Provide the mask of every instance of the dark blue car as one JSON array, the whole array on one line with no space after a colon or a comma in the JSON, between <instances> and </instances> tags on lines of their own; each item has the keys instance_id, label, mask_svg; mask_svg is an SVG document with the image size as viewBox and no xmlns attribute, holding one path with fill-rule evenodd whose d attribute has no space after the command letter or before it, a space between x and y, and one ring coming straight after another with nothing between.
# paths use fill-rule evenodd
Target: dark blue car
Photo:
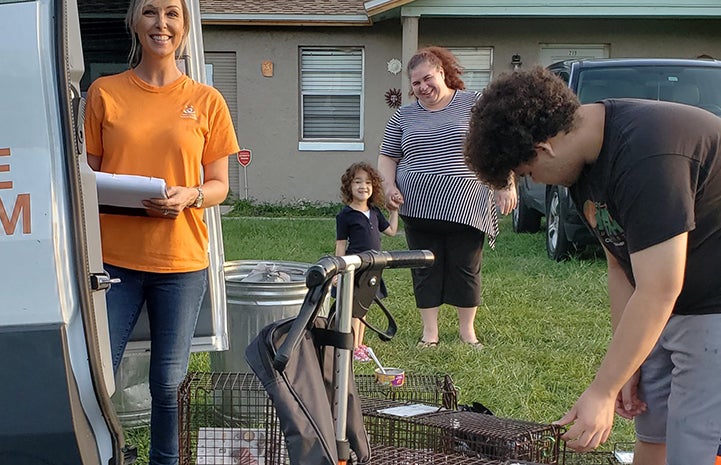
<instances>
[{"instance_id":1,"label":"dark blue car","mask_svg":"<svg viewBox=\"0 0 721 465\"><path fill-rule=\"evenodd\" d=\"M721 61L703 59L699 60L681 59L625 59L570 60L552 64L548 68L563 79L578 96L581 103L590 103L607 98L638 98L671 101L692 105L705 109L721 117ZM576 252L598 242L582 221L571 199L567 188L563 186L538 184L528 177L518 179L518 206L513 213L513 227L516 232L539 232L542 216L546 216L546 246L548 257L560 262Z\"/></svg>"}]
</instances>

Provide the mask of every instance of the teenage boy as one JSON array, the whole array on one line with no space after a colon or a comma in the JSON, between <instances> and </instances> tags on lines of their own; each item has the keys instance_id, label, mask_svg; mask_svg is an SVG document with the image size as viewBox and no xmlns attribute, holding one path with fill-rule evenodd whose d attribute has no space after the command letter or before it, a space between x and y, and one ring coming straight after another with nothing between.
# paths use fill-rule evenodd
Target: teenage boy
<instances>
[{"instance_id":1,"label":"teenage boy","mask_svg":"<svg viewBox=\"0 0 721 465\"><path fill-rule=\"evenodd\" d=\"M604 358L591 384L557 424L571 425L562 437L573 450L588 451L609 439L615 413L636 420L635 465L667 465L713 464L721 435L721 235L721 119L699 108L673 103L615 98L582 106L564 82L545 69L538 67L505 75L491 83L473 109L465 155L469 166L493 188L504 188L512 175L529 176L538 182L568 186L582 216L604 247L608 263L608 284L613 335Z\"/></svg>"}]
</instances>

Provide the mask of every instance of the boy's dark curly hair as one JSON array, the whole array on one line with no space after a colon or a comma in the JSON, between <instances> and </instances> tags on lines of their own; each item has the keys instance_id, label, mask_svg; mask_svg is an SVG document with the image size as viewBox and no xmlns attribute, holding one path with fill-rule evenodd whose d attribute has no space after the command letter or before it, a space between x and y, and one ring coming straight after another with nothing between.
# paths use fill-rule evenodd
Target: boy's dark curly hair
<instances>
[{"instance_id":1,"label":"boy's dark curly hair","mask_svg":"<svg viewBox=\"0 0 721 465\"><path fill-rule=\"evenodd\" d=\"M409 60L407 66L407 75L411 76L411 71L424 62L435 66L443 70L445 83L448 88L454 90L464 90L466 87L461 77L463 73L463 68L451 51L442 47L434 46L429 46L418 50ZM409 96L414 96L413 91L411 89Z\"/></svg>"},{"instance_id":2,"label":"boy's dark curly hair","mask_svg":"<svg viewBox=\"0 0 721 465\"><path fill-rule=\"evenodd\" d=\"M472 109L469 130L465 145L465 161L482 181L496 189L507 188L513 168L530 161L536 156L534 145L545 141L562 131L567 132L573 129L575 114L580 105L575 95L561 79L546 69L537 66L528 70L515 71L501 76L490 83Z\"/></svg>"},{"instance_id":3,"label":"boy's dark curly hair","mask_svg":"<svg viewBox=\"0 0 721 465\"><path fill-rule=\"evenodd\" d=\"M369 199L368 204L380 207L385 205L385 197L382 184L383 179L379 172L367 162L357 162L349 166L341 177L341 185L340 187L341 197L344 204L349 204L353 201L352 188L352 183L358 171L364 171L368 174L372 184L373 193Z\"/></svg>"}]
</instances>

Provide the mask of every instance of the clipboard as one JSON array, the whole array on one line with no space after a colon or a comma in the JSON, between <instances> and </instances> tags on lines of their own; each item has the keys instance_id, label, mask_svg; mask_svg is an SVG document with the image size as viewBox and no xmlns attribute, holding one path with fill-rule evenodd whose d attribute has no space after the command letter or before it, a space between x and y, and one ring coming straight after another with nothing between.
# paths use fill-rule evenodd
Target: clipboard
<instances>
[{"instance_id":1,"label":"clipboard","mask_svg":"<svg viewBox=\"0 0 721 465\"><path fill-rule=\"evenodd\" d=\"M166 183L164 179L144 176L107 173L103 172L95 172L99 209L99 213L120 214L139 216L147 216L145 207L142 201L153 198L167 198Z\"/></svg>"}]
</instances>

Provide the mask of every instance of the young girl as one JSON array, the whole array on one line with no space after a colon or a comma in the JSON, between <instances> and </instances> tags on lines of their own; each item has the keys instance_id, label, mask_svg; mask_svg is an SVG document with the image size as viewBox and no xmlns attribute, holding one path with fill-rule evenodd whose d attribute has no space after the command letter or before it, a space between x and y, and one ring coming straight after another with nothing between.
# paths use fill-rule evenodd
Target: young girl
<instances>
[{"instance_id":1,"label":"young girl","mask_svg":"<svg viewBox=\"0 0 721 465\"><path fill-rule=\"evenodd\" d=\"M351 165L342 176L340 189L342 200L346 205L336 216L336 242L335 255L339 256L359 253L364 251L381 249L381 240L380 233L393 237L397 233L398 219L398 209L389 210L389 219L385 218L379 207L385 203L380 174L366 162L359 162ZM365 328L358 318L353 318L352 326L354 333L354 359L360 361L368 361L369 357L366 350L366 346L362 344ZM382 279L378 291L378 297L384 299L387 295L387 290Z\"/></svg>"}]
</instances>

